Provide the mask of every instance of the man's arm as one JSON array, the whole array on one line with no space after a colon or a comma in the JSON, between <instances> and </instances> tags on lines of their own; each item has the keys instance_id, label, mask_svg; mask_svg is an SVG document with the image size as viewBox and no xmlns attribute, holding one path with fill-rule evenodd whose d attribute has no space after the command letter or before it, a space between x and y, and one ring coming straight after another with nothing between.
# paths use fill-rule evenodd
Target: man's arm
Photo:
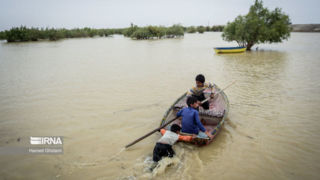
<instances>
[{"instance_id":1,"label":"man's arm","mask_svg":"<svg viewBox=\"0 0 320 180\"><path fill-rule=\"evenodd\" d=\"M206 130L200 121L198 111L195 111L194 115L195 117L196 123L200 130L204 132L206 131Z\"/></svg>"},{"instance_id":2,"label":"man's arm","mask_svg":"<svg viewBox=\"0 0 320 180\"><path fill-rule=\"evenodd\" d=\"M184 109L182 109L175 115L178 117L180 117L181 116Z\"/></svg>"}]
</instances>

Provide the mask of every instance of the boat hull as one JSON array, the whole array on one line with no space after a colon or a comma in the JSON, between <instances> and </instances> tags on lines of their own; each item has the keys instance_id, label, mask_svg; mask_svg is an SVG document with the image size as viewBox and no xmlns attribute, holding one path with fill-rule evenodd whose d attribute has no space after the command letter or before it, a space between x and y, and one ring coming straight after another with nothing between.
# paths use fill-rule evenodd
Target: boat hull
<instances>
[{"instance_id":1,"label":"boat hull","mask_svg":"<svg viewBox=\"0 0 320 180\"><path fill-rule=\"evenodd\" d=\"M216 95L214 99L209 101L210 106L209 110L200 109L199 113L200 119L204 126L209 132L213 138L209 139L195 138L182 138L181 142L182 141L199 145L206 145L212 142L213 140L220 131L228 115L229 109L229 102L227 96L222 90L218 95ZM185 102L186 98L186 93L185 93L175 101L172 105L166 112L159 126L161 126L172 119L176 118L176 113L183 108L186 107ZM168 129L172 124L177 124L181 125L181 118L176 120L167 126ZM220 88L215 85L215 92L219 92ZM180 134L180 136L191 136L193 135L187 134Z\"/></svg>"},{"instance_id":2,"label":"boat hull","mask_svg":"<svg viewBox=\"0 0 320 180\"><path fill-rule=\"evenodd\" d=\"M242 53L246 51L246 48L244 47L226 47L224 48L214 48L214 50L217 54L222 53Z\"/></svg>"}]
</instances>

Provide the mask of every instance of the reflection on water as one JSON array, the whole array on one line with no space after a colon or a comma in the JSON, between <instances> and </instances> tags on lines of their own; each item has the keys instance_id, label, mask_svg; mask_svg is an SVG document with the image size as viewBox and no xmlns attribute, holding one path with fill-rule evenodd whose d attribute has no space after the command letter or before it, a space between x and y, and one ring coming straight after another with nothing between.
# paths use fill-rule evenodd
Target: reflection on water
<instances>
[{"instance_id":1,"label":"reflection on water","mask_svg":"<svg viewBox=\"0 0 320 180\"><path fill-rule=\"evenodd\" d=\"M267 45L259 45L259 50L240 54L213 54L213 46L231 45L221 40L221 33L207 33L203 34L188 34L182 39L136 41L118 36L111 38L73 39L54 42L16 43L9 44L2 42L0 46L0 147L28 146L29 136L64 136L64 155L0 155L0 176L11 179L41 179L49 177L63 179L151 179L214 179L317 179L320 159L320 130L318 106L320 105L320 51L315 44L319 44L320 34L310 33L293 33L290 40L281 44ZM238 82L226 91L230 104L229 117L223 129L214 142L208 146L200 148L181 143L174 146L177 156L173 159L166 159L152 172L148 171L151 161L153 147L160 135L156 134L123 151L125 145L158 126L164 113L171 104L194 83L194 77L199 73L204 73L207 79L223 87L235 80Z\"/></svg>"}]
</instances>

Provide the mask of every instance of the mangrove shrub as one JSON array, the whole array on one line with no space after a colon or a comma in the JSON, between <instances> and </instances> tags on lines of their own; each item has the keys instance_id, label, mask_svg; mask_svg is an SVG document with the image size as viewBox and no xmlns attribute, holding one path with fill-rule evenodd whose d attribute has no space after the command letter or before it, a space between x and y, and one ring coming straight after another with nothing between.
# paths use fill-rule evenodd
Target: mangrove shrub
<instances>
[{"instance_id":1,"label":"mangrove shrub","mask_svg":"<svg viewBox=\"0 0 320 180\"><path fill-rule=\"evenodd\" d=\"M191 26L186 29L187 33L193 33L197 32L197 29L193 26Z\"/></svg>"},{"instance_id":2,"label":"mangrove shrub","mask_svg":"<svg viewBox=\"0 0 320 180\"><path fill-rule=\"evenodd\" d=\"M174 25L170 27L169 26L166 30L166 36L173 37L185 36L184 35L184 29L181 25L175 24L177 25Z\"/></svg>"},{"instance_id":3,"label":"mangrove shrub","mask_svg":"<svg viewBox=\"0 0 320 180\"><path fill-rule=\"evenodd\" d=\"M48 40L52 40L52 41L61 39L66 38L92 37L97 36L109 36L113 34L114 34L115 30L107 29L100 29L84 28L80 29L78 28L69 30L64 28L60 29L48 28L44 29L32 28L28 28L24 26L19 26L21 27L14 27L9 30L0 32L0 39L6 39L8 43L9 42L22 42L27 41Z\"/></svg>"},{"instance_id":4,"label":"mangrove shrub","mask_svg":"<svg viewBox=\"0 0 320 180\"><path fill-rule=\"evenodd\" d=\"M128 36L134 39L150 39L159 38L157 39L166 38L172 38L182 36L184 35L184 28L180 25L174 25L170 27L156 26L139 27L131 25L131 27L125 30L124 31L124 35L127 36Z\"/></svg>"},{"instance_id":5,"label":"mangrove shrub","mask_svg":"<svg viewBox=\"0 0 320 180\"><path fill-rule=\"evenodd\" d=\"M244 16L239 16L232 22L228 22L227 26L224 28L222 36L224 40L229 41L236 41L239 46L247 47L247 51L251 49L253 45L261 43L277 43L289 38L291 29L291 24L290 20L288 16L282 12L280 8L275 8L275 10L271 11L264 7L262 1L256 0L253 6L251 6L248 14Z\"/></svg>"},{"instance_id":6,"label":"mangrove shrub","mask_svg":"<svg viewBox=\"0 0 320 180\"><path fill-rule=\"evenodd\" d=\"M204 26L198 26L197 29L198 32L202 34L203 33L207 30L206 29Z\"/></svg>"}]
</instances>

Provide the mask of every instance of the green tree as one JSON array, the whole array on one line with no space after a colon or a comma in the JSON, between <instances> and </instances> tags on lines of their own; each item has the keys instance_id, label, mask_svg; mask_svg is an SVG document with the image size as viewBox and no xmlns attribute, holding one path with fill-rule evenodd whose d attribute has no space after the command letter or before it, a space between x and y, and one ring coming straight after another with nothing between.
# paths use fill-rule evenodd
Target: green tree
<instances>
[{"instance_id":1,"label":"green tree","mask_svg":"<svg viewBox=\"0 0 320 180\"><path fill-rule=\"evenodd\" d=\"M148 39L159 38L157 39L166 38L173 38L185 35L184 34L184 28L180 25L174 25L170 27L159 26L155 26L139 27L131 23L131 26L127 28L109 29L95 29L86 27L84 28L67 29L63 28L59 29L49 28L41 28L41 29L30 27L32 28L28 28L24 26L14 27L9 30L3 31L0 32L0 40L6 39L8 43L9 42L17 42L32 41L45 40L45 39L53 41L65 38L93 37L98 36L102 37L105 36L110 36L114 34L122 34L133 39Z\"/></svg>"},{"instance_id":2,"label":"green tree","mask_svg":"<svg viewBox=\"0 0 320 180\"><path fill-rule=\"evenodd\" d=\"M159 39L165 35L165 29L161 27L153 26L149 26L147 27L149 34L149 36L154 37L160 38Z\"/></svg>"},{"instance_id":3,"label":"green tree","mask_svg":"<svg viewBox=\"0 0 320 180\"><path fill-rule=\"evenodd\" d=\"M8 31L6 31L6 37L8 42L13 42L24 41L28 41L27 34L27 28L23 26L19 26L21 27L16 27L12 28Z\"/></svg>"},{"instance_id":4,"label":"green tree","mask_svg":"<svg viewBox=\"0 0 320 180\"><path fill-rule=\"evenodd\" d=\"M63 32L52 28L53 29L51 29L47 31L49 40L54 41L64 38L64 36Z\"/></svg>"},{"instance_id":5,"label":"green tree","mask_svg":"<svg viewBox=\"0 0 320 180\"><path fill-rule=\"evenodd\" d=\"M204 26L198 26L197 29L198 32L202 34L202 32L203 34L205 30L206 30Z\"/></svg>"},{"instance_id":6,"label":"green tree","mask_svg":"<svg viewBox=\"0 0 320 180\"><path fill-rule=\"evenodd\" d=\"M6 33L3 31L1 31L0 34L0 40L5 40L6 38Z\"/></svg>"},{"instance_id":7,"label":"green tree","mask_svg":"<svg viewBox=\"0 0 320 180\"><path fill-rule=\"evenodd\" d=\"M138 26L133 24L132 22L130 26L130 27L123 30L123 32L122 32L124 36L128 37L132 37L131 36L134 32L138 30Z\"/></svg>"},{"instance_id":8,"label":"green tree","mask_svg":"<svg viewBox=\"0 0 320 180\"><path fill-rule=\"evenodd\" d=\"M136 31L135 30L131 36L131 38L136 39L147 39L151 38L151 35L148 29L149 28L138 28Z\"/></svg>"},{"instance_id":9,"label":"green tree","mask_svg":"<svg viewBox=\"0 0 320 180\"><path fill-rule=\"evenodd\" d=\"M174 36L178 37L180 36L184 36L184 29L181 25L177 24L176 24L172 26L167 28L166 35L169 36Z\"/></svg>"},{"instance_id":10,"label":"green tree","mask_svg":"<svg viewBox=\"0 0 320 180\"><path fill-rule=\"evenodd\" d=\"M28 37L27 40L30 41L30 40L33 41L38 41L40 32L39 31L37 28L30 28L32 29L27 29L27 31L26 36Z\"/></svg>"},{"instance_id":11,"label":"green tree","mask_svg":"<svg viewBox=\"0 0 320 180\"><path fill-rule=\"evenodd\" d=\"M219 25L215 26L212 26L211 31L218 32L219 32L223 31L224 27L223 25Z\"/></svg>"},{"instance_id":12,"label":"green tree","mask_svg":"<svg viewBox=\"0 0 320 180\"><path fill-rule=\"evenodd\" d=\"M287 39L290 37L291 25L290 19L287 15L282 12L280 8L275 8L275 10L271 11L264 7L263 6L263 2L260 0L255 0L255 3L251 6L248 14L244 16L239 16L232 22L228 22L227 26L224 28L222 36L224 40L229 41L236 41L239 46L243 46L250 50L255 44L266 43L277 43Z\"/></svg>"},{"instance_id":13,"label":"green tree","mask_svg":"<svg viewBox=\"0 0 320 180\"><path fill-rule=\"evenodd\" d=\"M193 26L191 26L187 28L187 33L194 33L198 30Z\"/></svg>"}]
</instances>

